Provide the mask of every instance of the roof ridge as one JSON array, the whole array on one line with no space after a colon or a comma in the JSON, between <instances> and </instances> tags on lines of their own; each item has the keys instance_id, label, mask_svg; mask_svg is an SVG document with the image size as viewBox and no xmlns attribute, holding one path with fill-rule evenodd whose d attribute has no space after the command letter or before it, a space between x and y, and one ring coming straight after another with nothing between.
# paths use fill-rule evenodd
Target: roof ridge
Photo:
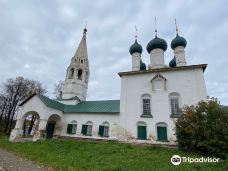
<instances>
[{"instance_id":1,"label":"roof ridge","mask_svg":"<svg viewBox=\"0 0 228 171\"><path fill-rule=\"evenodd\" d=\"M87 101L83 101L80 103L85 102L97 102L110 101L121 101L119 100L115 99L117 100L95 100Z\"/></svg>"}]
</instances>

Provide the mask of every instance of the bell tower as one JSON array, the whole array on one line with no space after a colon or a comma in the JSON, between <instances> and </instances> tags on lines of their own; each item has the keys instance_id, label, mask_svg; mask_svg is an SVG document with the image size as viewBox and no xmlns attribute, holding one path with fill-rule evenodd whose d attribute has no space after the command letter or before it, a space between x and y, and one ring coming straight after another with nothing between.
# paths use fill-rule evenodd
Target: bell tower
<instances>
[{"instance_id":1,"label":"bell tower","mask_svg":"<svg viewBox=\"0 0 228 171\"><path fill-rule=\"evenodd\" d=\"M87 50L86 37L87 30L88 29L84 28L83 33L83 35L80 43L75 54L71 59L71 62L68 68L67 69L65 81L63 88L62 100L63 99L68 99L77 96L81 101L85 101L86 99L87 91L88 87L89 75L89 63Z\"/></svg>"}]
</instances>

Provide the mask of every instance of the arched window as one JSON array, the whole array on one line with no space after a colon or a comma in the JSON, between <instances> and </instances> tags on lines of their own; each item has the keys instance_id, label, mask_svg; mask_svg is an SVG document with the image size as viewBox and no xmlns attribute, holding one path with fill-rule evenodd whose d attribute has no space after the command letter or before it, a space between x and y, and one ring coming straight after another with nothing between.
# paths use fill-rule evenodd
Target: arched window
<instances>
[{"instance_id":1,"label":"arched window","mask_svg":"<svg viewBox=\"0 0 228 171\"><path fill-rule=\"evenodd\" d=\"M81 68L80 70L79 68L78 73L77 75L78 79L82 79L82 74L83 72Z\"/></svg>"},{"instance_id":2,"label":"arched window","mask_svg":"<svg viewBox=\"0 0 228 171\"><path fill-rule=\"evenodd\" d=\"M151 113L151 96L149 94L145 94L143 95L142 95L141 99L142 103L141 101L142 107L142 113L141 117L151 117L152 116Z\"/></svg>"},{"instance_id":3,"label":"arched window","mask_svg":"<svg viewBox=\"0 0 228 171\"><path fill-rule=\"evenodd\" d=\"M77 125L77 121L73 120L70 124L67 125L67 133L70 134L76 134Z\"/></svg>"},{"instance_id":4,"label":"arched window","mask_svg":"<svg viewBox=\"0 0 228 171\"><path fill-rule=\"evenodd\" d=\"M67 78L72 79L74 75L74 68L71 68L70 70L69 77Z\"/></svg>"},{"instance_id":5,"label":"arched window","mask_svg":"<svg viewBox=\"0 0 228 171\"><path fill-rule=\"evenodd\" d=\"M170 93L169 96L170 106L171 116L175 116L180 114L181 113L180 104L180 97L179 93L173 92L174 93Z\"/></svg>"},{"instance_id":6,"label":"arched window","mask_svg":"<svg viewBox=\"0 0 228 171\"><path fill-rule=\"evenodd\" d=\"M160 141L167 141L167 124L164 122L159 122L156 124L157 136L157 140Z\"/></svg>"},{"instance_id":7,"label":"arched window","mask_svg":"<svg viewBox=\"0 0 228 171\"><path fill-rule=\"evenodd\" d=\"M147 138L147 124L145 122L141 121L140 121L138 122L137 123L137 139L144 140L148 139Z\"/></svg>"},{"instance_id":8,"label":"arched window","mask_svg":"<svg viewBox=\"0 0 228 171\"><path fill-rule=\"evenodd\" d=\"M92 134L92 129L93 123L91 121L87 121L86 124L83 124L82 127L81 133L84 135L91 136Z\"/></svg>"},{"instance_id":9,"label":"arched window","mask_svg":"<svg viewBox=\"0 0 228 171\"><path fill-rule=\"evenodd\" d=\"M99 125L99 130L98 134L102 137L109 137L109 123L106 121L101 124L103 125Z\"/></svg>"}]
</instances>

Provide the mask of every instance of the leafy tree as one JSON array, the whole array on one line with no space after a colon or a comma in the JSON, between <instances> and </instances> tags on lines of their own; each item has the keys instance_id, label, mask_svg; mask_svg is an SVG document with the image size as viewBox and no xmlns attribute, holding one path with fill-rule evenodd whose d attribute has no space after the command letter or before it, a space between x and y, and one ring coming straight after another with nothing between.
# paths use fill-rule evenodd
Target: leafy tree
<instances>
[{"instance_id":1,"label":"leafy tree","mask_svg":"<svg viewBox=\"0 0 228 171\"><path fill-rule=\"evenodd\" d=\"M178 119L176 125L176 132L177 136L178 144L181 149L192 150L196 150L201 152L205 154L209 154L225 158L228 153L228 110L220 105L215 98L212 98L207 101L202 101L197 104L198 105L186 106L183 108L182 115Z\"/></svg>"}]
</instances>

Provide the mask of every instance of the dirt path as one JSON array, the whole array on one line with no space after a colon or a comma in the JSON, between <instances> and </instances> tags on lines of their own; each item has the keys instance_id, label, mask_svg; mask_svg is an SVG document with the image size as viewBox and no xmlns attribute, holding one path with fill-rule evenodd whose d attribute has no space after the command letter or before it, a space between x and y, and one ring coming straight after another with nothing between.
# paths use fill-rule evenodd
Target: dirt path
<instances>
[{"instance_id":1,"label":"dirt path","mask_svg":"<svg viewBox=\"0 0 228 171\"><path fill-rule=\"evenodd\" d=\"M49 171L52 169L47 169L42 166L40 166L37 164L31 161L18 156L12 153L0 148L0 171Z\"/></svg>"}]
</instances>

